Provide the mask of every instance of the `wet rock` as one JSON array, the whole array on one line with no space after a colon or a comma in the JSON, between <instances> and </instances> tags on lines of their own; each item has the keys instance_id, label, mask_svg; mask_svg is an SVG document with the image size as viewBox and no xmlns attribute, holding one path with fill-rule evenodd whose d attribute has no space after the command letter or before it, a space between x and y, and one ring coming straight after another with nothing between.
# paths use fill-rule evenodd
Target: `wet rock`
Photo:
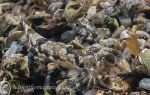
<instances>
[{"instance_id":1,"label":"wet rock","mask_svg":"<svg viewBox=\"0 0 150 95\"><path fill-rule=\"evenodd\" d=\"M65 42L69 42L75 38L76 33L73 31L67 31L61 34L61 40Z\"/></svg>"},{"instance_id":2,"label":"wet rock","mask_svg":"<svg viewBox=\"0 0 150 95\"><path fill-rule=\"evenodd\" d=\"M111 32L114 32L119 26L119 24L116 18L106 18L104 23L104 27L105 26L110 29Z\"/></svg>"},{"instance_id":3,"label":"wet rock","mask_svg":"<svg viewBox=\"0 0 150 95\"><path fill-rule=\"evenodd\" d=\"M105 28L97 28L96 30L95 28L95 33L100 36L101 39L107 38L110 34L110 30Z\"/></svg>"},{"instance_id":4,"label":"wet rock","mask_svg":"<svg viewBox=\"0 0 150 95\"><path fill-rule=\"evenodd\" d=\"M128 27L132 25L132 21L130 17L119 17L120 24L126 26L124 27Z\"/></svg>"},{"instance_id":5,"label":"wet rock","mask_svg":"<svg viewBox=\"0 0 150 95\"><path fill-rule=\"evenodd\" d=\"M143 89L150 90L150 79L149 78L146 78L142 79L139 83L139 87Z\"/></svg>"},{"instance_id":6,"label":"wet rock","mask_svg":"<svg viewBox=\"0 0 150 95\"><path fill-rule=\"evenodd\" d=\"M150 65L149 67L150 63L149 59L150 59L149 57L150 51L149 49L146 49L142 50L142 52L139 58L140 58L141 65L142 63L145 67L145 69L147 69L149 71L145 74L150 75L150 67L149 69Z\"/></svg>"},{"instance_id":7,"label":"wet rock","mask_svg":"<svg viewBox=\"0 0 150 95\"><path fill-rule=\"evenodd\" d=\"M104 14L109 15L111 15L113 13L114 9L112 6L109 6L103 10L104 12Z\"/></svg>"},{"instance_id":8,"label":"wet rock","mask_svg":"<svg viewBox=\"0 0 150 95\"><path fill-rule=\"evenodd\" d=\"M139 30L137 31L136 32L137 36L139 39L143 39L148 40L149 36L149 34L148 33L144 31Z\"/></svg>"}]
</instances>

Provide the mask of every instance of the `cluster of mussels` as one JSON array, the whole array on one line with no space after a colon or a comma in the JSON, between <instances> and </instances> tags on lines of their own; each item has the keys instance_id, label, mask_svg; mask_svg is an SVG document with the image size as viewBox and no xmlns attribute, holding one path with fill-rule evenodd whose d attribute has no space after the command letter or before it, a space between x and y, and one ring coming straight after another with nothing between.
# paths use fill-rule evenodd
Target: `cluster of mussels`
<instances>
[{"instance_id":1,"label":"cluster of mussels","mask_svg":"<svg viewBox=\"0 0 150 95\"><path fill-rule=\"evenodd\" d=\"M150 87L150 0L0 0L0 87L0 95L66 95L149 95ZM6 81L7 85L3 85Z\"/></svg>"}]
</instances>

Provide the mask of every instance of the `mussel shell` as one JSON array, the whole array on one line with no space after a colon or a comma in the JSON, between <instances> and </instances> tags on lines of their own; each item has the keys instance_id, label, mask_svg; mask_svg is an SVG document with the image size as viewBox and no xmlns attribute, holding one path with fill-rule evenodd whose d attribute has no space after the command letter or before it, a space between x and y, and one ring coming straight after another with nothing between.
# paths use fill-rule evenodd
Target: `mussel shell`
<instances>
[{"instance_id":1,"label":"mussel shell","mask_svg":"<svg viewBox=\"0 0 150 95\"><path fill-rule=\"evenodd\" d=\"M72 29L67 25L68 24L64 22L64 23L57 24L57 25L51 28L43 28L39 26L35 26L35 31L41 35L46 38L50 38L55 36L56 37L60 36L62 33L66 31Z\"/></svg>"}]
</instances>

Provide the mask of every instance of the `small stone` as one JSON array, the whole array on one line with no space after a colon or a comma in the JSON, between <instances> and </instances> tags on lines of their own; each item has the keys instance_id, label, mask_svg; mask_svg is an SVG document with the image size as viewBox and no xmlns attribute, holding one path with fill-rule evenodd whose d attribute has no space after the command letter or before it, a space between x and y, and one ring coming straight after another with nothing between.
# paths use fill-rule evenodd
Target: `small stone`
<instances>
[{"instance_id":1,"label":"small stone","mask_svg":"<svg viewBox=\"0 0 150 95\"><path fill-rule=\"evenodd\" d=\"M96 6L91 6L88 11L87 13L87 17L90 18L96 14Z\"/></svg>"},{"instance_id":2,"label":"small stone","mask_svg":"<svg viewBox=\"0 0 150 95\"><path fill-rule=\"evenodd\" d=\"M147 68L144 68L148 70L149 71L145 74L150 75L150 49L145 49L141 51L143 52L141 53L139 59L140 57L141 63L142 64Z\"/></svg>"},{"instance_id":3,"label":"small stone","mask_svg":"<svg viewBox=\"0 0 150 95\"><path fill-rule=\"evenodd\" d=\"M124 30L120 35L120 39L122 40L128 38L129 38L129 34L128 33L127 34L128 30Z\"/></svg>"},{"instance_id":4,"label":"small stone","mask_svg":"<svg viewBox=\"0 0 150 95\"><path fill-rule=\"evenodd\" d=\"M119 37L123 30L124 32L125 28L122 24L120 27L115 30L111 37L114 38L119 38Z\"/></svg>"},{"instance_id":5,"label":"small stone","mask_svg":"<svg viewBox=\"0 0 150 95\"><path fill-rule=\"evenodd\" d=\"M139 45L140 45L140 49L144 49L145 47L146 41L143 39L138 39Z\"/></svg>"},{"instance_id":6,"label":"small stone","mask_svg":"<svg viewBox=\"0 0 150 95\"><path fill-rule=\"evenodd\" d=\"M146 78L142 79L139 83L139 87L147 90L150 90L150 78Z\"/></svg>"},{"instance_id":7,"label":"small stone","mask_svg":"<svg viewBox=\"0 0 150 95\"><path fill-rule=\"evenodd\" d=\"M96 28L95 31L96 35L97 34L103 39L109 35L110 35L110 30L106 28Z\"/></svg>"},{"instance_id":8,"label":"small stone","mask_svg":"<svg viewBox=\"0 0 150 95\"><path fill-rule=\"evenodd\" d=\"M122 26L123 24L125 27L129 27L132 23L132 21L130 17L125 17L121 16L120 18L119 16L119 20Z\"/></svg>"},{"instance_id":9,"label":"small stone","mask_svg":"<svg viewBox=\"0 0 150 95\"><path fill-rule=\"evenodd\" d=\"M75 32L73 31L67 31L61 34L61 40L65 42L69 42L75 38Z\"/></svg>"},{"instance_id":10,"label":"small stone","mask_svg":"<svg viewBox=\"0 0 150 95\"><path fill-rule=\"evenodd\" d=\"M101 38L99 41L100 45L104 46L105 47L114 47L115 48L116 46L116 49L119 45L119 41L116 39L112 38L108 38L108 39L101 40Z\"/></svg>"},{"instance_id":11,"label":"small stone","mask_svg":"<svg viewBox=\"0 0 150 95\"><path fill-rule=\"evenodd\" d=\"M109 15L113 13L114 9L113 7L108 7L104 9L105 14Z\"/></svg>"},{"instance_id":12,"label":"small stone","mask_svg":"<svg viewBox=\"0 0 150 95\"><path fill-rule=\"evenodd\" d=\"M147 40L149 38L149 34L146 32L141 30L137 30L139 31L136 31L136 34L138 38Z\"/></svg>"},{"instance_id":13,"label":"small stone","mask_svg":"<svg viewBox=\"0 0 150 95\"><path fill-rule=\"evenodd\" d=\"M119 29L119 24L116 18L107 18L104 22L104 27L106 24L106 27L110 29L111 32L114 32L118 27Z\"/></svg>"},{"instance_id":14,"label":"small stone","mask_svg":"<svg viewBox=\"0 0 150 95\"><path fill-rule=\"evenodd\" d=\"M145 31L149 33L150 31L150 21L147 21L144 26Z\"/></svg>"},{"instance_id":15,"label":"small stone","mask_svg":"<svg viewBox=\"0 0 150 95\"><path fill-rule=\"evenodd\" d=\"M103 11L99 11L101 12L98 12L95 14L90 18L89 19L90 21L96 25L102 25L104 22L106 16Z\"/></svg>"}]
</instances>

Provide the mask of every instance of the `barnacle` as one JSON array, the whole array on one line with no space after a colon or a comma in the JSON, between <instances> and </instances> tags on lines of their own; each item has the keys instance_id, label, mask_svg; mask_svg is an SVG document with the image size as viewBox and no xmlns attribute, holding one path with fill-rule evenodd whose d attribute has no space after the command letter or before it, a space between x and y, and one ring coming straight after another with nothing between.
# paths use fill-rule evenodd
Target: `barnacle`
<instances>
[{"instance_id":1,"label":"barnacle","mask_svg":"<svg viewBox=\"0 0 150 95\"><path fill-rule=\"evenodd\" d=\"M64 90L64 88L68 90L72 90L68 92L71 92L69 93L74 92L74 93L77 92L79 90L80 93L83 89L86 89L86 87L92 88L91 87L99 84L95 83L97 82L97 78L96 77L95 78L96 74L95 72L94 76L90 74L91 75L87 75L90 73L85 70L78 71L74 70L70 70L68 74L69 79L67 80L62 81L58 86L57 91L59 92ZM88 81L89 79L89 83Z\"/></svg>"},{"instance_id":2,"label":"barnacle","mask_svg":"<svg viewBox=\"0 0 150 95\"><path fill-rule=\"evenodd\" d=\"M64 81L63 81L58 85L56 89L56 93L60 95L76 95L76 91L74 89L76 88L73 88L74 83L73 85L71 80L71 82L66 80ZM71 86L70 87L70 85L71 85Z\"/></svg>"},{"instance_id":3,"label":"barnacle","mask_svg":"<svg viewBox=\"0 0 150 95\"><path fill-rule=\"evenodd\" d=\"M99 88L104 87L102 88L112 89L114 91L124 91L128 89L128 84L120 78L118 77L111 77L111 75L101 75L98 71L98 69L96 69L93 67L84 67L84 69L81 69L78 71L71 70L68 75L69 79L64 81L61 83L60 83L61 85L58 85L62 87L61 89L64 87L67 87L76 89L85 90L89 88ZM64 83L63 86L62 85L62 83ZM69 83L71 84L68 84ZM60 91L60 88L59 89Z\"/></svg>"},{"instance_id":4,"label":"barnacle","mask_svg":"<svg viewBox=\"0 0 150 95\"><path fill-rule=\"evenodd\" d=\"M142 90L136 86L142 78L148 77L150 74L149 56L150 52L150 38L149 34L150 30L149 23L150 25L149 15L150 9L148 0L0 0L0 66L0 86L4 85L2 79L6 79L13 88L11 94L18 95L24 94L37 95L119 95L136 94L129 92ZM36 87L31 89L21 88L29 85ZM4 94L2 92L0 87L0 94ZM41 90L41 86L45 88Z\"/></svg>"},{"instance_id":5,"label":"barnacle","mask_svg":"<svg viewBox=\"0 0 150 95\"><path fill-rule=\"evenodd\" d=\"M103 87L109 89L111 89L115 91L120 91L127 90L128 88L128 87L127 83L123 81L123 80L118 77L111 78L113 77L110 76L117 76L114 73L109 73L111 72L116 72L116 68L117 69L119 70L119 68L122 69L118 72L117 70L117 73L125 71L125 70L130 71L129 63L127 66L123 65L127 63L122 63L123 62L125 61L120 61L121 63L118 63L118 65L119 67L115 67L115 65L109 65L109 67L106 63L104 64L105 63L98 64L96 65L95 63L91 64L90 63L86 64L83 65L83 68L73 69L75 70L69 70L68 75L68 77L69 79L62 82L61 84L64 83L62 89L65 85L66 86L70 88L75 88L84 90L88 88L90 88L99 87L97 88ZM68 84L68 82L70 83L72 84ZM120 67L124 67L125 68L122 68ZM112 64L114 63L109 63ZM128 68L129 70L127 70ZM115 71L113 71L114 69ZM59 86L61 86L60 84ZM106 69L107 68L109 69ZM110 69L110 72L109 71ZM107 80L109 81L106 81ZM59 89L60 91L60 88Z\"/></svg>"}]
</instances>

